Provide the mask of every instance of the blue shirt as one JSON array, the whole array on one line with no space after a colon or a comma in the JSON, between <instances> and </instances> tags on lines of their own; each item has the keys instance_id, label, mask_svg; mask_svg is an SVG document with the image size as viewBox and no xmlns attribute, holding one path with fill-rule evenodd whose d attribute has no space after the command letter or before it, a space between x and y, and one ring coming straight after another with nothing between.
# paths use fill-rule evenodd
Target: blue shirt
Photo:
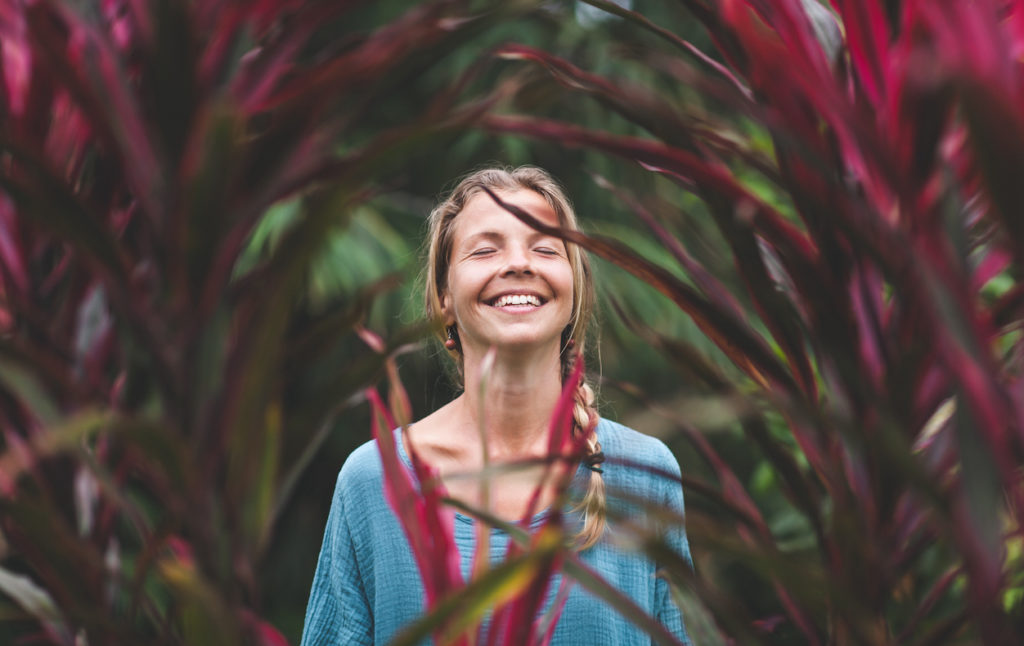
<instances>
[{"instance_id":1,"label":"blue shirt","mask_svg":"<svg viewBox=\"0 0 1024 646\"><path fill-rule=\"evenodd\" d=\"M375 441L356 448L340 470L305 617L302 646L365 644L383 645L423 613L424 593L417 567L401 525L385 500L380 456ZM680 483L656 472L667 472L679 477L679 466L663 442L608 420L601 419L595 431L607 460L603 467L608 503L640 518L639 511L625 501L641 497L683 513L683 498ZM607 539L618 530L611 522L604 539L579 555L580 559L658 620L685 643L689 643L679 610L672 599L667 582L657 574L658 565L636 551L619 549ZM633 645L650 644L652 638L576 583L571 588L551 642L552 646ZM455 540L460 553L463 578L468 581L475 541L474 519L455 512ZM689 561L691 557L684 530L673 526L665 538L675 551ZM498 562L505 556L509 535L503 530L491 529L491 561ZM574 476L573 489L583 492L590 472L582 465ZM553 602L562 577L557 573L549 586L545 609ZM411 472L411 464L401 444L401 433L396 433L400 456ZM533 519L533 529L544 522L544 511Z\"/></svg>"}]
</instances>

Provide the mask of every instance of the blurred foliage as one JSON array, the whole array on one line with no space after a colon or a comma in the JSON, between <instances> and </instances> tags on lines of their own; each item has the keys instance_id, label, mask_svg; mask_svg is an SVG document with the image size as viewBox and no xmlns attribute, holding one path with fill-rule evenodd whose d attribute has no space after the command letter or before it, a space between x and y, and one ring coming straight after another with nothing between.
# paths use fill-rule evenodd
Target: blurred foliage
<instances>
[{"instance_id":1,"label":"blurred foliage","mask_svg":"<svg viewBox=\"0 0 1024 646\"><path fill-rule=\"evenodd\" d=\"M425 216L443 188L464 172L486 163L542 165L564 181L587 231L624 244L597 262L602 342L588 368L602 376L602 412L666 440L682 462L697 569L675 573L695 643L842 644L1013 643L1022 630L1020 318L1019 163L1023 154L1018 2L723 2L634 0L629 14L599 1L589 14L577 2L79 2L0 0L0 497L0 642L103 643L297 643L333 481L348 451L370 438L371 418L361 392L381 376L385 360L354 333L360 323L389 341L417 416L445 402L453 393L419 319L419 245ZM661 291L633 275L643 260L666 272ZM708 325L671 294L727 314Z\"/></svg>"},{"instance_id":2,"label":"blurred foliage","mask_svg":"<svg viewBox=\"0 0 1024 646\"><path fill-rule=\"evenodd\" d=\"M624 269L670 299L701 331L663 314L665 304L644 290L613 288L606 297L622 315L611 329L639 335L663 361L647 364L675 368L679 379L607 383L641 405L632 424L668 438L681 459L690 500L688 528L698 550L698 575L676 571L715 618L722 634L742 643L1016 643L1023 622L1018 598L1022 463L1024 459L1020 387L1020 197L1016 175L1024 145L1019 47L1022 6L1015 2L757 2L682 2L713 42L694 44L686 23L591 0L649 40L628 49L618 33L596 36L622 56L611 69L576 52L510 45L500 55L546 75L567 106L585 100L630 124L588 122L579 109L554 107L542 116L519 104L483 117L489 131L606 153L637 164L628 172L596 171L598 192L621 205L620 223L595 226L593 236L565 235L606 260L604 283L616 283Z\"/></svg>"}]
</instances>

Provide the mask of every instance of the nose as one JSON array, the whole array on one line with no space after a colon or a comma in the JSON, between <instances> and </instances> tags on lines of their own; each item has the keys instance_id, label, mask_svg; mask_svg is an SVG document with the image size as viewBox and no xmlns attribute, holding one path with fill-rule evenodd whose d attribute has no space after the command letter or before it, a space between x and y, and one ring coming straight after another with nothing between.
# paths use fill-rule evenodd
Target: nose
<instances>
[{"instance_id":1,"label":"nose","mask_svg":"<svg viewBox=\"0 0 1024 646\"><path fill-rule=\"evenodd\" d=\"M501 273L503 276L516 275L531 275L533 271L528 249L515 245L511 245L506 252L505 263Z\"/></svg>"}]
</instances>

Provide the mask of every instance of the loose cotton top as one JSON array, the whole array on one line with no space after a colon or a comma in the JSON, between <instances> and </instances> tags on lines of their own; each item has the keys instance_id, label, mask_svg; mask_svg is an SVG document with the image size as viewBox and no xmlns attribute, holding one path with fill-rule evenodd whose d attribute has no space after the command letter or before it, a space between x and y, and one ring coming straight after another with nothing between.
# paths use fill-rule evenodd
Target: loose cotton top
<instances>
[{"instance_id":1,"label":"loose cotton top","mask_svg":"<svg viewBox=\"0 0 1024 646\"><path fill-rule=\"evenodd\" d=\"M424 613L424 591L414 557L400 523L385 500L381 459L375 442L371 441L352 452L339 473L305 617L302 646L365 644L384 645ZM610 420L601 419L595 431L607 460L603 466L609 505L642 518L634 502L638 496L683 514L683 497L679 482L663 474L679 475L679 465L664 443ZM613 522L600 542L580 555L581 560L658 620L684 643L689 644L679 609L673 601L666 580L657 575L658 565L638 552L617 548L610 539L617 530ZM550 642L554 646L636 645L652 643L650 636L574 582ZM476 520L454 511L455 542L460 552L462 576L468 581L474 549ZM491 529L491 562L498 562L505 557L509 536L504 530ZM666 540L680 556L690 561L690 553L684 530L670 527ZM584 492L590 471L581 465L574 476L573 491ZM542 612L551 607L562 578L557 573L550 583ZM401 459L411 473L411 464L396 430L395 436ZM543 511L532 519L531 531L542 524L548 513ZM578 526L579 515L567 510L567 527Z\"/></svg>"}]
</instances>

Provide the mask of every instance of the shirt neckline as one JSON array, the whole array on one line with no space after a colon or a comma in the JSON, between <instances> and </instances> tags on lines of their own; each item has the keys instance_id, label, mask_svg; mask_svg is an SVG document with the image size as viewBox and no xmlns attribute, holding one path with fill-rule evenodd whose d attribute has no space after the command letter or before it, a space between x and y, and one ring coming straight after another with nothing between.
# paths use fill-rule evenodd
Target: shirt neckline
<instances>
[{"instance_id":1,"label":"shirt neckline","mask_svg":"<svg viewBox=\"0 0 1024 646\"><path fill-rule=\"evenodd\" d=\"M415 472L410 458L406 452L404 444L404 439L401 426L393 431L393 435L400 459L405 466L412 472ZM551 513L551 508L547 507L534 515L530 520L529 527L534 528L543 522ZM476 519L470 516L454 510L455 519L460 522L471 525L475 525ZM585 468L582 461L578 466L573 478L574 482L581 477L582 472ZM491 530L504 534L505 530L494 526ZM510 525L520 525L520 521L510 521ZM567 507L566 511L571 507Z\"/></svg>"}]
</instances>

